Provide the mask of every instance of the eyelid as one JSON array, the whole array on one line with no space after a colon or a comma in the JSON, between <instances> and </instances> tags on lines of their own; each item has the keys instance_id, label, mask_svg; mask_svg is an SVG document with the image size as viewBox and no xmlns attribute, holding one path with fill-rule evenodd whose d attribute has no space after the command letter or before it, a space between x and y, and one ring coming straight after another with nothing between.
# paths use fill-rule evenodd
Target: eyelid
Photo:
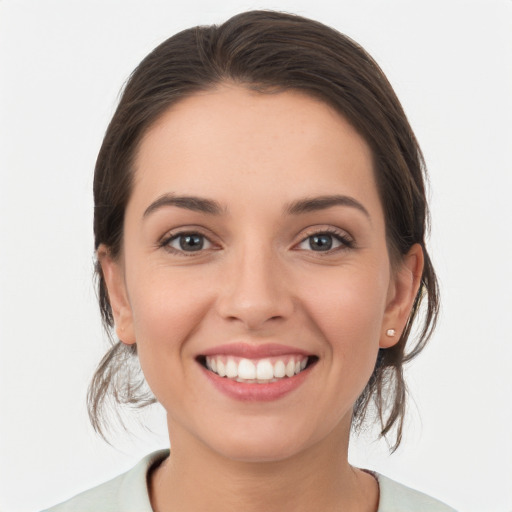
<instances>
[{"instance_id":1,"label":"eyelid","mask_svg":"<svg viewBox=\"0 0 512 512\"><path fill-rule=\"evenodd\" d=\"M208 251L220 249L220 244L214 240L215 236L205 233L205 229L198 226L184 226L167 231L157 242L157 248L163 248L172 253L184 256L191 256L203 254ZM303 250L307 249L300 249L297 247L312 236L326 234L330 235L340 242L341 246L323 252L324 255L331 254L340 250L351 249L355 247L355 240L347 231L333 226L310 226L303 231L300 236L300 240L293 246L294 249ZM182 235L198 235L205 238L211 246L197 251L186 251L172 247L168 244ZM309 250L309 252L317 252L322 254L322 251L315 251Z\"/></svg>"},{"instance_id":2,"label":"eyelid","mask_svg":"<svg viewBox=\"0 0 512 512\"><path fill-rule=\"evenodd\" d=\"M182 256L197 256L211 250L216 250L219 248L219 244L212 240L213 236L205 233L205 230L197 226L186 226L184 227L176 228L166 232L157 242L157 248L162 248L173 254L176 254ZM202 237L210 243L210 247L205 248L195 251L186 251L169 246L170 242L182 236L186 236L187 235L197 235Z\"/></svg>"},{"instance_id":3,"label":"eyelid","mask_svg":"<svg viewBox=\"0 0 512 512\"><path fill-rule=\"evenodd\" d=\"M175 250L179 252L190 253L197 253L211 248L213 244L208 238L203 235L199 233L184 233L178 234L173 236L167 241L166 246ZM178 241L183 237L199 237L203 239L203 245L200 249L188 251L174 246L172 244L177 241Z\"/></svg>"},{"instance_id":4,"label":"eyelid","mask_svg":"<svg viewBox=\"0 0 512 512\"><path fill-rule=\"evenodd\" d=\"M326 255L341 250L351 249L355 248L355 240L347 231L331 226L314 226L306 229L301 235L301 240L293 247L297 248L301 244L307 241L312 236L325 234L330 235L337 239L341 244L341 246L325 251L316 251L308 250L311 252L317 252ZM307 249L298 249L302 251Z\"/></svg>"}]
</instances>

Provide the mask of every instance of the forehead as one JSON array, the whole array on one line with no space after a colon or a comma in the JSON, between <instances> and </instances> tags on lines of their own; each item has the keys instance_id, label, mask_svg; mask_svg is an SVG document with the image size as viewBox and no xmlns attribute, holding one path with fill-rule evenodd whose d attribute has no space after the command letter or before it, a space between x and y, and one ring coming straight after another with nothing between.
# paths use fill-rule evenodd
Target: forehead
<instances>
[{"instance_id":1,"label":"forehead","mask_svg":"<svg viewBox=\"0 0 512 512\"><path fill-rule=\"evenodd\" d=\"M146 196L148 201L163 193L172 192L215 197L220 201L233 199L233 191L243 196L250 190L252 198L266 197L266 201L293 201L296 196L312 196L336 193L353 195L370 202L379 202L373 172L372 152L366 142L342 116L324 102L297 91L270 93L255 92L235 85L224 85L215 89L195 94L170 107L146 133L140 145L135 162L135 194Z\"/></svg>"}]
</instances>

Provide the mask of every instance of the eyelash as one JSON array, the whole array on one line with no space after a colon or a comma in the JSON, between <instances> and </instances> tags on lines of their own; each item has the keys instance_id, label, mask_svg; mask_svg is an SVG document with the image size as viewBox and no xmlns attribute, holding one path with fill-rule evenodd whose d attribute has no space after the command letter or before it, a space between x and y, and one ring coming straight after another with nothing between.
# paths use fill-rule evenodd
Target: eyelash
<instances>
[{"instance_id":1,"label":"eyelash","mask_svg":"<svg viewBox=\"0 0 512 512\"><path fill-rule=\"evenodd\" d=\"M207 236L200 232L191 230L192 231L181 231L176 233L172 233L162 239L158 244L158 248L163 248L169 252L181 256L190 257L210 249L215 246L215 245ZM326 228L328 229L314 230L307 233L295 247L299 246L315 236L319 237L323 235L331 236L341 244L339 247L331 248L325 251L314 251L310 248L310 252L316 252L327 255L341 251L355 248L355 243L353 239L344 232L338 230L333 228ZM212 247L202 248L196 251L187 251L171 247L170 243L184 236L197 236L208 242Z\"/></svg>"},{"instance_id":2,"label":"eyelash","mask_svg":"<svg viewBox=\"0 0 512 512\"><path fill-rule=\"evenodd\" d=\"M210 249L210 247L206 248L207 249L201 248L196 251L187 251L178 249L170 246L170 242L181 239L179 237L192 236L196 236L200 237L205 240L213 247L215 245L207 236L200 232L192 230L188 231L181 231L176 233L172 233L162 239L158 244L159 247L164 249L171 253L176 255L188 257L196 255L202 253L206 250Z\"/></svg>"},{"instance_id":3,"label":"eyelash","mask_svg":"<svg viewBox=\"0 0 512 512\"><path fill-rule=\"evenodd\" d=\"M327 251L316 251L310 250L313 252L327 255L335 253L341 251L355 248L355 242L346 232L333 228L326 228L328 229L314 230L306 233L306 236L296 245L301 245L309 239L316 236L329 235L342 244L338 247L326 250Z\"/></svg>"}]
</instances>

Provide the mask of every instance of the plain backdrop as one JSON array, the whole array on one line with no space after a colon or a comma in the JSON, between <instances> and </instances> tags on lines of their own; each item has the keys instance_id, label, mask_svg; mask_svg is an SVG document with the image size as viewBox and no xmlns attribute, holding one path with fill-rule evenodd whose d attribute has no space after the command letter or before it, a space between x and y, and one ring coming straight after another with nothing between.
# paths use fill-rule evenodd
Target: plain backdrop
<instances>
[{"instance_id":1,"label":"plain backdrop","mask_svg":"<svg viewBox=\"0 0 512 512\"><path fill-rule=\"evenodd\" d=\"M0 507L1 511L26 512L42 509L127 470L145 454L168 444L162 411L157 407L142 414L147 428L131 427L132 434L115 433L111 447L94 434L86 416L85 399L87 384L107 344L100 325L93 284L92 175L95 158L122 85L133 68L156 45L177 31L198 24L218 23L243 10L261 8L282 10L311 17L337 28L363 45L382 66L403 104L425 154L431 178L432 232L430 246L441 284L443 302L442 317L429 347L407 370L412 397L406 437L400 450L390 457L385 442L374 442L370 432L355 440L350 460L433 495L466 512L512 512L512 341L511 328L512 242L511 227L512 157L512 0L432 0L424 1L368 0L182 1L143 0L0 0Z\"/></svg>"}]
</instances>

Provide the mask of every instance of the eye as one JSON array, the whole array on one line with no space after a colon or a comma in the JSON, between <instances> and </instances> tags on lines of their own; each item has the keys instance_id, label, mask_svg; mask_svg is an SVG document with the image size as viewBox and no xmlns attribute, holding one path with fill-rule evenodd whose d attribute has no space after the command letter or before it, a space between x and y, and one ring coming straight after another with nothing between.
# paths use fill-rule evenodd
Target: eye
<instances>
[{"instance_id":1,"label":"eye","mask_svg":"<svg viewBox=\"0 0 512 512\"><path fill-rule=\"evenodd\" d=\"M319 232L310 235L297 245L298 249L319 252L326 252L333 251L344 248L353 248L353 241L346 236L340 233L323 232Z\"/></svg>"},{"instance_id":2,"label":"eye","mask_svg":"<svg viewBox=\"0 0 512 512\"><path fill-rule=\"evenodd\" d=\"M173 236L164 242L164 246L175 251L184 252L197 252L203 250L212 248L212 244L204 235L197 233L180 233Z\"/></svg>"}]
</instances>

